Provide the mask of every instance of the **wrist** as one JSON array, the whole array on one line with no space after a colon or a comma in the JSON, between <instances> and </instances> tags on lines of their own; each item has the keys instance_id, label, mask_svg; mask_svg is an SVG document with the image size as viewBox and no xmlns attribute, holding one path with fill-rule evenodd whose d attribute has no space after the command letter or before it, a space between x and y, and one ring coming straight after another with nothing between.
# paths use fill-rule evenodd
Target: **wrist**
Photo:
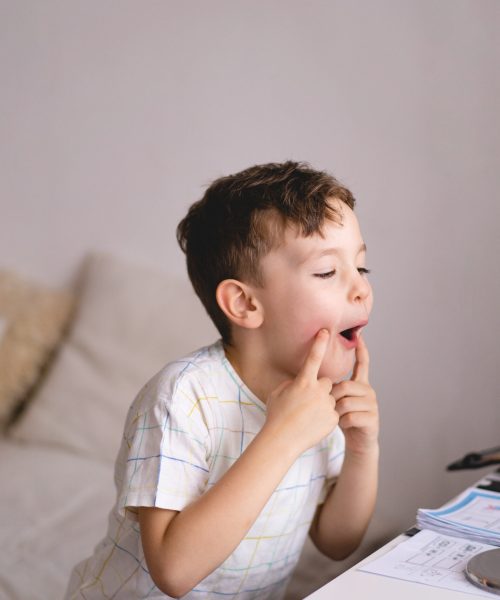
<instances>
[{"instance_id":1,"label":"wrist","mask_svg":"<svg viewBox=\"0 0 500 600\"><path fill-rule=\"evenodd\" d=\"M297 442L297 438L293 439L282 427L266 422L255 438L259 443L265 444L270 453L275 453L275 455L284 457L291 465L300 455L304 451Z\"/></svg>"},{"instance_id":2,"label":"wrist","mask_svg":"<svg viewBox=\"0 0 500 600\"><path fill-rule=\"evenodd\" d=\"M348 460L354 462L359 462L363 464L370 463L378 462L380 454L380 449L378 441L362 449L356 449L356 450L346 447L344 460Z\"/></svg>"}]
</instances>

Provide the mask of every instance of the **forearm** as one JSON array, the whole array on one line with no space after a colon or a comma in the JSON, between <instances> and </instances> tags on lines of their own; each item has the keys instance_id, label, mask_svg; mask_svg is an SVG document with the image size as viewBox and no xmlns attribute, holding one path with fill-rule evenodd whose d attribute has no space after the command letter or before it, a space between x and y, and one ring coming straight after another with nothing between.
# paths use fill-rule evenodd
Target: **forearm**
<instances>
[{"instance_id":1,"label":"forearm","mask_svg":"<svg viewBox=\"0 0 500 600\"><path fill-rule=\"evenodd\" d=\"M346 454L342 471L335 485L329 494L325 502L319 510L311 529L311 536L316 546L325 554L336 560L341 560L347 557L359 546L373 514L376 500L378 484L378 468L379 450L377 445L370 453L363 456Z\"/></svg>"},{"instance_id":2,"label":"forearm","mask_svg":"<svg viewBox=\"0 0 500 600\"><path fill-rule=\"evenodd\" d=\"M264 428L256 437L240 457L220 480L198 499L173 518L163 535L158 550L156 561L160 563L161 580L165 576L167 591L172 595L184 595L222 563L241 542L297 456L297 452L272 431Z\"/></svg>"}]
</instances>

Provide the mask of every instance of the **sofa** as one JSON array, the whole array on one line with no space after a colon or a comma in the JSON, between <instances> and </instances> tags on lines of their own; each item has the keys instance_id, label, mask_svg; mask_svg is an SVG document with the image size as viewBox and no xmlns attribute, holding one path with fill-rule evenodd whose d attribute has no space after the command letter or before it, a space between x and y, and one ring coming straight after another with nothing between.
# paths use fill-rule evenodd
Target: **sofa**
<instances>
[{"instance_id":1,"label":"sofa","mask_svg":"<svg viewBox=\"0 0 500 600\"><path fill-rule=\"evenodd\" d=\"M62 597L73 565L89 554L105 532L108 513L114 501L113 467L127 409L142 384L168 361L216 339L217 333L187 281L122 257L97 252L89 255L75 277L75 285L69 290L50 290L37 282L27 282L3 272L4 286L0 286L0 377L6 385L0 385L0 421L3 431L0 441L0 541L3 551L0 556L0 600L55 600ZM308 542L287 594L287 600L303 598L386 541L391 534L375 518L360 549L345 561L336 564L322 556Z\"/></svg>"}]
</instances>

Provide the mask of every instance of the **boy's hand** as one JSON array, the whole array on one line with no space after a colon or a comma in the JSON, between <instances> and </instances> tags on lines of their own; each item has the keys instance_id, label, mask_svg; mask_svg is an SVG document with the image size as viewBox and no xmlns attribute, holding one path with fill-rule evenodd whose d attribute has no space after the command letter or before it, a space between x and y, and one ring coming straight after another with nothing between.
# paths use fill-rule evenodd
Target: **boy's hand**
<instances>
[{"instance_id":1,"label":"boy's hand","mask_svg":"<svg viewBox=\"0 0 500 600\"><path fill-rule=\"evenodd\" d=\"M267 401L267 415L265 427L283 435L285 440L295 448L302 452L316 444L333 430L338 424L339 416L335 410L335 398L331 395L332 387L332 382L328 377L317 378L327 348L330 334L326 329L322 329L317 334L306 359L300 371L294 379L283 382L270 395Z\"/></svg>"},{"instance_id":2,"label":"boy's hand","mask_svg":"<svg viewBox=\"0 0 500 600\"><path fill-rule=\"evenodd\" d=\"M369 383L369 356L367 346L360 335L356 349L356 360L351 379L334 385L331 392L336 400L336 410L340 418L339 425L345 435L346 443L346 451L359 455L363 455L378 447L379 418L377 401L375 392Z\"/></svg>"}]
</instances>

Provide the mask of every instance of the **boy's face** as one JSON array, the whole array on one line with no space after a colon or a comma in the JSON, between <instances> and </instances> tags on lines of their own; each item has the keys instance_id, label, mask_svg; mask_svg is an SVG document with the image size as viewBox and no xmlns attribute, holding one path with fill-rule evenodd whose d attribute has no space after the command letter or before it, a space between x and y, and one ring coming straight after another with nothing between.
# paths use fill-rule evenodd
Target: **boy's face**
<instances>
[{"instance_id":1,"label":"boy's face","mask_svg":"<svg viewBox=\"0 0 500 600\"><path fill-rule=\"evenodd\" d=\"M271 367L280 375L293 378L300 369L311 346L314 337L322 327L330 331L329 346L319 374L328 377L337 382L346 377L354 365L357 332L349 334L351 341L339 333L351 328L367 325L373 302L372 289L363 270L365 266L365 250L357 218L351 209L343 203L333 199L332 203L341 211L342 223L326 220L323 229L323 237L318 234L308 237L299 236L294 228L286 228L283 244L266 255L261 262L263 286L256 291L264 312L264 318L261 328Z\"/></svg>"}]
</instances>

